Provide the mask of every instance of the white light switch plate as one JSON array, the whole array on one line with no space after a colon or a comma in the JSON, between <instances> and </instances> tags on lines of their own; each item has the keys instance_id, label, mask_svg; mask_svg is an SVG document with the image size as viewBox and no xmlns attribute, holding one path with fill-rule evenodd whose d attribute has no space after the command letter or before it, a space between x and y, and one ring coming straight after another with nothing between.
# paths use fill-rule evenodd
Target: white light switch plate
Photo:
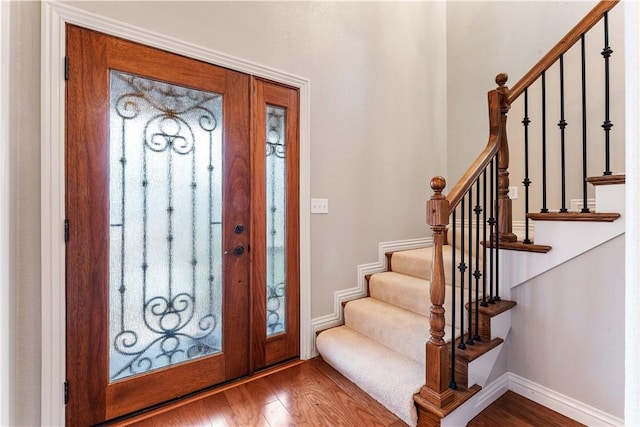
<instances>
[{"instance_id":1,"label":"white light switch plate","mask_svg":"<svg viewBox=\"0 0 640 427\"><path fill-rule=\"evenodd\" d=\"M312 199L311 200L311 213L314 214L328 214L328 199L320 199L314 198Z\"/></svg>"}]
</instances>

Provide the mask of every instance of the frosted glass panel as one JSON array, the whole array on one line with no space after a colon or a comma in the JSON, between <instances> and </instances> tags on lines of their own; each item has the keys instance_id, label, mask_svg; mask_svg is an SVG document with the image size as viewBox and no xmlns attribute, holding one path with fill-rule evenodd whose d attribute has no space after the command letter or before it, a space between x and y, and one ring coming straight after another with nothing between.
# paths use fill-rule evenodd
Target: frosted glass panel
<instances>
[{"instance_id":1,"label":"frosted glass panel","mask_svg":"<svg viewBox=\"0 0 640 427\"><path fill-rule=\"evenodd\" d=\"M222 96L151 80L111 70L110 77L111 98L110 105L110 326L110 380L116 380L222 351L222 269L221 265L222 177Z\"/></svg>"},{"instance_id":2,"label":"frosted glass panel","mask_svg":"<svg viewBox=\"0 0 640 427\"><path fill-rule=\"evenodd\" d=\"M278 334L286 331L286 227L286 157L285 134L286 112L285 108L267 105L266 120L266 174L267 228L267 336Z\"/></svg>"}]
</instances>

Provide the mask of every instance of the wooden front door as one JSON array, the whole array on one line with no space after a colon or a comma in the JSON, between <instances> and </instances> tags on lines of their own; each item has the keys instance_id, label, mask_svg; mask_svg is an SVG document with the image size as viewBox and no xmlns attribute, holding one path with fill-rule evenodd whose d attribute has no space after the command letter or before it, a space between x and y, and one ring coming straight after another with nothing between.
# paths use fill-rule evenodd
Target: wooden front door
<instances>
[{"instance_id":1,"label":"wooden front door","mask_svg":"<svg viewBox=\"0 0 640 427\"><path fill-rule=\"evenodd\" d=\"M249 373L250 297L249 243L250 207L250 76L74 26L67 26L68 63L66 137L66 210L68 237L66 250L67 292L67 375L68 385L67 424L85 426L103 422Z\"/></svg>"}]
</instances>

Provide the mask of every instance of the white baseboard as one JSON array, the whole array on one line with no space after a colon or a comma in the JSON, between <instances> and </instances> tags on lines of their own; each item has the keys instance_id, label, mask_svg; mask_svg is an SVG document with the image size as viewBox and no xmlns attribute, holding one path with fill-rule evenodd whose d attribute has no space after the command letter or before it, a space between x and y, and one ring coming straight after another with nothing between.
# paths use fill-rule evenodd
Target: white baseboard
<instances>
[{"instance_id":1,"label":"white baseboard","mask_svg":"<svg viewBox=\"0 0 640 427\"><path fill-rule=\"evenodd\" d=\"M623 426L625 421L621 419L553 390L510 372L508 374L509 389L514 392L570 418L589 426Z\"/></svg>"},{"instance_id":2,"label":"white baseboard","mask_svg":"<svg viewBox=\"0 0 640 427\"><path fill-rule=\"evenodd\" d=\"M442 426L460 426L465 425L474 417L481 412L508 390L512 391L548 408L579 422L592 427L617 426L624 426L624 420L588 405L584 403L510 372L506 372L488 385L452 413L442 420Z\"/></svg>"},{"instance_id":3,"label":"white baseboard","mask_svg":"<svg viewBox=\"0 0 640 427\"><path fill-rule=\"evenodd\" d=\"M311 320L313 342L311 347L313 355L318 355L315 346L315 337L317 332L333 327L338 326L344 323L342 305L342 303L351 300L364 297L366 294L366 286L365 275L378 273L387 270L387 264L386 253L389 252L414 249L432 246L432 238L421 238L417 239L413 239L385 242L380 242L378 250L378 262L363 264L357 266L357 286L343 290L334 293L334 302L333 313L323 316L315 318Z\"/></svg>"}]
</instances>

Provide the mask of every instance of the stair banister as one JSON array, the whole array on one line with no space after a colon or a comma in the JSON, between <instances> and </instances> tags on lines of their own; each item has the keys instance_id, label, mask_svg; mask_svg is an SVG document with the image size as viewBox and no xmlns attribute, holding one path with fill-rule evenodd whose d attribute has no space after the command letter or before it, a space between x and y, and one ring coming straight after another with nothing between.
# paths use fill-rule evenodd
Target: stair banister
<instances>
[{"instance_id":1,"label":"stair banister","mask_svg":"<svg viewBox=\"0 0 640 427\"><path fill-rule=\"evenodd\" d=\"M446 197L442 193L446 185L444 177L434 177L430 184L434 192L426 204L426 222L431 226L433 242L430 299L430 338L426 345L426 375L425 384L420 391L420 396L434 408L442 408L452 402L454 396L449 386L451 380L449 370L449 350L444 340L445 332L444 302L445 298L445 281L443 251L450 215L474 183L496 155L508 155L508 150L500 150L500 141L504 133L502 129L502 109L505 91L499 88L488 93L490 133L487 145L462 178ZM502 89L508 76L501 75L496 80ZM508 158L502 163L508 167Z\"/></svg>"}]
</instances>

